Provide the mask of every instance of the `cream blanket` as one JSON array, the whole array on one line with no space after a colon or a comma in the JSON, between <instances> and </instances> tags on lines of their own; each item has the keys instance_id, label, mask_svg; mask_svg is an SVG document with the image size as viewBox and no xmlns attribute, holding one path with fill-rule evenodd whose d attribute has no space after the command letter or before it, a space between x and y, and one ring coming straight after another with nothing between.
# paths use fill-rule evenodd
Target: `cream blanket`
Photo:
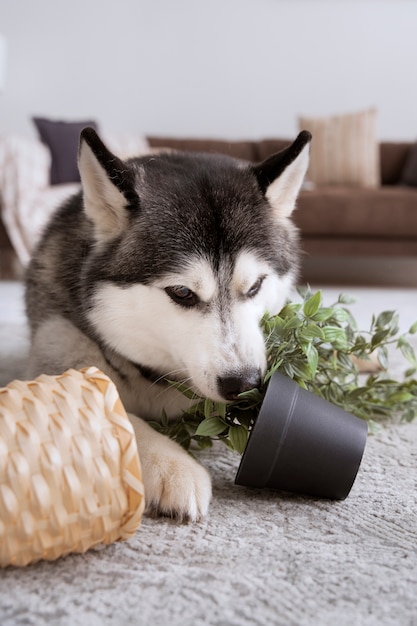
<instances>
[{"instance_id":1,"label":"cream blanket","mask_svg":"<svg viewBox=\"0 0 417 626\"><path fill-rule=\"evenodd\" d=\"M60 204L80 189L80 185L76 183L63 184L51 186L49 181L51 157L48 148L36 139L12 135L0 137L0 194L1 216L11 242L23 267L28 263L31 253L51 215ZM114 135L100 134L111 150L122 158L140 155L150 151L145 138L139 135Z\"/></svg>"}]
</instances>

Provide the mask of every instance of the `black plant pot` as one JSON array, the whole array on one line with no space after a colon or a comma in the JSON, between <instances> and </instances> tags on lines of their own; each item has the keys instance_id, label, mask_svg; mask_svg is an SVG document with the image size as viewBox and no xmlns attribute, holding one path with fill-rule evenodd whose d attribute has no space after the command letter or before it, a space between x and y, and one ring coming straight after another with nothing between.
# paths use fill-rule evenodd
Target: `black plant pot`
<instances>
[{"instance_id":1,"label":"black plant pot","mask_svg":"<svg viewBox=\"0 0 417 626\"><path fill-rule=\"evenodd\" d=\"M294 381L279 373L275 373L271 378L260 412L252 430L235 479L235 484L253 487L264 487L332 499L345 499L351 490L361 462L367 438L367 426L366 422L302 388Z\"/></svg>"}]
</instances>

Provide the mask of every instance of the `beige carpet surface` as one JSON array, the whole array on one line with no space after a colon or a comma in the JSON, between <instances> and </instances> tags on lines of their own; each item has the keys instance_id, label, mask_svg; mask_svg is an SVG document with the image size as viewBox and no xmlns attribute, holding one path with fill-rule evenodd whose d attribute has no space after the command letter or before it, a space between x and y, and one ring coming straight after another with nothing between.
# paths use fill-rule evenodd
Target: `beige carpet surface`
<instances>
[{"instance_id":1,"label":"beige carpet surface","mask_svg":"<svg viewBox=\"0 0 417 626\"><path fill-rule=\"evenodd\" d=\"M23 569L9 568L0 572L0 622L1 626L62 625L123 625L240 626L244 625L313 626L417 626L417 421L411 424L397 423L382 427L380 434L369 436L360 471L349 497L344 502L333 502L268 491L246 489L233 484L240 457L218 446L199 455L200 461L210 469L213 479L213 500L208 517L202 523L181 525L167 520L145 518L133 539L82 555L70 556L52 563L41 562ZM21 374L27 349L27 335L20 305L21 287L0 285L0 385ZM389 308L404 312L405 324L417 309L417 291L396 293L397 308L393 293L375 290L370 303L368 295L359 316ZM394 358L392 372L399 376L399 364Z\"/></svg>"}]
</instances>

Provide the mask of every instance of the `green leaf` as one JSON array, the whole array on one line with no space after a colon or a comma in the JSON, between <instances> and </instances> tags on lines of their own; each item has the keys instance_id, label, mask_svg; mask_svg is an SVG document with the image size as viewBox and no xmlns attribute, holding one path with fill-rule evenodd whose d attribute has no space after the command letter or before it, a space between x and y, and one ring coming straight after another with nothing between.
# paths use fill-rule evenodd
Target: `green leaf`
<instances>
[{"instance_id":1,"label":"green leaf","mask_svg":"<svg viewBox=\"0 0 417 626\"><path fill-rule=\"evenodd\" d=\"M343 311L346 313L347 317L347 322L352 331L352 332L356 332L358 328L358 325L356 320L352 313L349 309L343 307Z\"/></svg>"},{"instance_id":2,"label":"green leaf","mask_svg":"<svg viewBox=\"0 0 417 626\"><path fill-rule=\"evenodd\" d=\"M285 320L279 316L275 316L274 318L270 318L269 323L270 321L270 328L271 332L272 332L283 329L285 324Z\"/></svg>"},{"instance_id":3,"label":"green leaf","mask_svg":"<svg viewBox=\"0 0 417 626\"><path fill-rule=\"evenodd\" d=\"M319 358L318 351L313 345L311 345L307 355L308 364L310 368L310 376L313 380L315 378L318 365Z\"/></svg>"},{"instance_id":4,"label":"green leaf","mask_svg":"<svg viewBox=\"0 0 417 626\"><path fill-rule=\"evenodd\" d=\"M279 316L284 319L286 319L294 317L301 309L301 304L287 303L281 310L279 313Z\"/></svg>"},{"instance_id":5,"label":"green leaf","mask_svg":"<svg viewBox=\"0 0 417 626\"><path fill-rule=\"evenodd\" d=\"M355 368L351 355L340 351L338 351L337 354L337 359L339 363L344 369L346 373L349 372L353 371Z\"/></svg>"},{"instance_id":6,"label":"green leaf","mask_svg":"<svg viewBox=\"0 0 417 626\"><path fill-rule=\"evenodd\" d=\"M380 346L377 353L378 361L382 368L386 370L388 369L389 363L388 351L386 347L384 346Z\"/></svg>"},{"instance_id":7,"label":"green leaf","mask_svg":"<svg viewBox=\"0 0 417 626\"><path fill-rule=\"evenodd\" d=\"M370 433L375 435L381 432L381 427L378 423L371 419L369 420L368 421L368 428Z\"/></svg>"},{"instance_id":8,"label":"green leaf","mask_svg":"<svg viewBox=\"0 0 417 626\"><path fill-rule=\"evenodd\" d=\"M282 364L282 359L281 359L278 361L271 367L270 368L265 375L264 380L264 384L266 384L272 376L279 368Z\"/></svg>"},{"instance_id":9,"label":"green leaf","mask_svg":"<svg viewBox=\"0 0 417 626\"><path fill-rule=\"evenodd\" d=\"M213 445L213 443L210 437L201 437L199 438L198 438L197 442L200 449L208 449L212 447Z\"/></svg>"},{"instance_id":10,"label":"green leaf","mask_svg":"<svg viewBox=\"0 0 417 626\"><path fill-rule=\"evenodd\" d=\"M417 333L417 321L414 323L413 323L408 332L410 333L408 334L413 334Z\"/></svg>"},{"instance_id":11,"label":"green leaf","mask_svg":"<svg viewBox=\"0 0 417 626\"><path fill-rule=\"evenodd\" d=\"M301 297L304 300L308 299L309 296L310 298L311 293L311 289L309 285L305 285L300 285L295 288L297 292Z\"/></svg>"},{"instance_id":12,"label":"green leaf","mask_svg":"<svg viewBox=\"0 0 417 626\"><path fill-rule=\"evenodd\" d=\"M417 408L415 409L409 408L403 413L402 418L404 420L408 422L410 422L414 420L416 418L417 414Z\"/></svg>"},{"instance_id":13,"label":"green leaf","mask_svg":"<svg viewBox=\"0 0 417 626\"><path fill-rule=\"evenodd\" d=\"M333 316L335 310L334 308L326 307L322 307L310 318L317 322L324 322Z\"/></svg>"},{"instance_id":14,"label":"green leaf","mask_svg":"<svg viewBox=\"0 0 417 626\"><path fill-rule=\"evenodd\" d=\"M340 293L338 299L338 303L345 304L352 304L356 302L356 298L353 298L355 297L348 295L350 294Z\"/></svg>"},{"instance_id":15,"label":"green leaf","mask_svg":"<svg viewBox=\"0 0 417 626\"><path fill-rule=\"evenodd\" d=\"M295 316L289 319L285 322L284 328L285 330L290 329L294 329L299 328L304 325L303 324L303 320L300 318Z\"/></svg>"},{"instance_id":16,"label":"green leaf","mask_svg":"<svg viewBox=\"0 0 417 626\"><path fill-rule=\"evenodd\" d=\"M306 327L299 331L298 338L304 340L310 340L316 338L321 339L319 340L325 341L325 335L323 329L319 326L312 323L309 323Z\"/></svg>"},{"instance_id":17,"label":"green leaf","mask_svg":"<svg viewBox=\"0 0 417 626\"><path fill-rule=\"evenodd\" d=\"M387 338L390 333L389 329L378 330L372 337L371 342L371 348L373 349L377 347L379 345Z\"/></svg>"},{"instance_id":18,"label":"green leaf","mask_svg":"<svg viewBox=\"0 0 417 626\"><path fill-rule=\"evenodd\" d=\"M294 378L294 370L292 366L289 362L285 361L283 361L282 366L282 372L290 378Z\"/></svg>"},{"instance_id":19,"label":"green leaf","mask_svg":"<svg viewBox=\"0 0 417 626\"><path fill-rule=\"evenodd\" d=\"M311 380L313 376L312 375L311 369L308 364L300 360L294 360L291 365L295 376L302 379L307 380Z\"/></svg>"},{"instance_id":20,"label":"green leaf","mask_svg":"<svg viewBox=\"0 0 417 626\"><path fill-rule=\"evenodd\" d=\"M303 307L303 311L306 317L311 317L315 315L318 311L320 307L322 299L322 294L320 290L314 294L305 302Z\"/></svg>"},{"instance_id":21,"label":"green leaf","mask_svg":"<svg viewBox=\"0 0 417 626\"><path fill-rule=\"evenodd\" d=\"M406 339L404 336L401 336L397 343L397 347L399 347L402 354L413 366L417 366L417 361L414 349Z\"/></svg>"},{"instance_id":22,"label":"green leaf","mask_svg":"<svg viewBox=\"0 0 417 626\"><path fill-rule=\"evenodd\" d=\"M335 326L328 326L323 328L324 335L326 340L332 344L339 344L346 345L347 343L346 334L345 330L339 327Z\"/></svg>"},{"instance_id":23,"label":"green leaf","mask_svg":"<svg viewBox=\"0 0 417 626\"><path fill-rule=\"evenodd\" d=\"M241 426L231 426L229 429L229 438L234 450L240 454L242 454L245 450L248 438L248 430L244 426L240 425Z\"/></svg>"},{"instance_id":24,"label":"green leaf","mask_svg":"<svg viewBox=\"0 0 417 626\"><path fill-rule=\"evenodd\" d=\"M367 349L368 347L368 343L366 339L363 335L358 335L355 339L355 341L352 350L355 354L360 353Z\"/></svg>"},{"instance_id":25,"label":"green leaf","mask_svg":"<svg viewBox=\"0 0 417 626\"><path fill-rule=\"evenodd\" d=\"M226 425L222 420L217 417L210 417L210 418L202 420L197 429L195 434L198 436L208 436L212 437L220 434L226 429Z\"/></svg>"},{"instance_id":26,"label":"green leaf","mask_svg":"<svg viewBox=\"0 0 417 626\"><path fill-rule=\"evenodd\" d=\"M345 309L340 307L338 307L333 310L333 316L332 314L333 319L340 323L344 323L350 320L349 312Z\"/></svg>"},{"instance_id":27,"label":"green leaf","mask_svg":"<svg viewBox=\"0 0 417 626\"><path fill-rule=\"evenodd\" d=\"M215 409L218 414L221 418L225 419L226 415L226 413L227 405L223 403L217 402L215 404Z\"/></svg>"},{"instance_id":28,"label":"green leaf","mask_svg":"<svg viewBox=\"0 0 417 626\"><path fill-rule=\"evenodd\" d=\"M364 395L364 394L369 392L369 388L367 387L356 387L356 388L350 391L348 395L349 399L357 399Z\"/></svg>"},{"instance_id":29,"label":"green leaf","mask_svg":"<svg viewBox=\"0 0 417 626\"><path fill-rule=\"evenodd\" d=\"M381 313L377 317L376 321L376 325L378 328L382 328L390 324L397 312L393 311L385 311Z\"/></svg>"},{"instance_id":30,"label":"green leaf","mask_svg":"<svg viewBox=\"0 0 417 626\"><path fill-rule=\"evenodd\" d=\"M208 418L212 417L213 403L210 399L206 398L204 402L204 415L205 419L210 419Z\"/></svg>"},{"instance_id":31,"label":"green leaf","mask_svg":"<svg viewBox=\"0 0 417 626\"><path fill-rule=\"evenodd\" d=\"M414 399L416 399L416 396L406 391L399 391L389 396L389 401L393 403L406 403Z\"/></svg>"}]
</instances>

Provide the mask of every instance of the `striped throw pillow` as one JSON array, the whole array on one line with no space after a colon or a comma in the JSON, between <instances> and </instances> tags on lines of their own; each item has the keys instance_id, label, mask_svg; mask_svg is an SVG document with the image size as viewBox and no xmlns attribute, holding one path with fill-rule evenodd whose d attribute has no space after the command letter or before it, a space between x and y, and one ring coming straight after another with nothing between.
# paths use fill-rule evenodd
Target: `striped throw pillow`
<instances>
[{"instance_id":1,"label":"striped throw pillow","mask_svg":"<svg viewBox=\"0 0 417 626\"><path fill-rule=\"evenodd\" d=\"M327 117L315 117L299 116L299 129L309 130L312 134L310 164L307 176L307 180L317 185L338 185L362 187L377 187L380 183L380 173L379 148L376 133L376 109L371 109L366 111Z\"/></svg>"}]
</instances>

